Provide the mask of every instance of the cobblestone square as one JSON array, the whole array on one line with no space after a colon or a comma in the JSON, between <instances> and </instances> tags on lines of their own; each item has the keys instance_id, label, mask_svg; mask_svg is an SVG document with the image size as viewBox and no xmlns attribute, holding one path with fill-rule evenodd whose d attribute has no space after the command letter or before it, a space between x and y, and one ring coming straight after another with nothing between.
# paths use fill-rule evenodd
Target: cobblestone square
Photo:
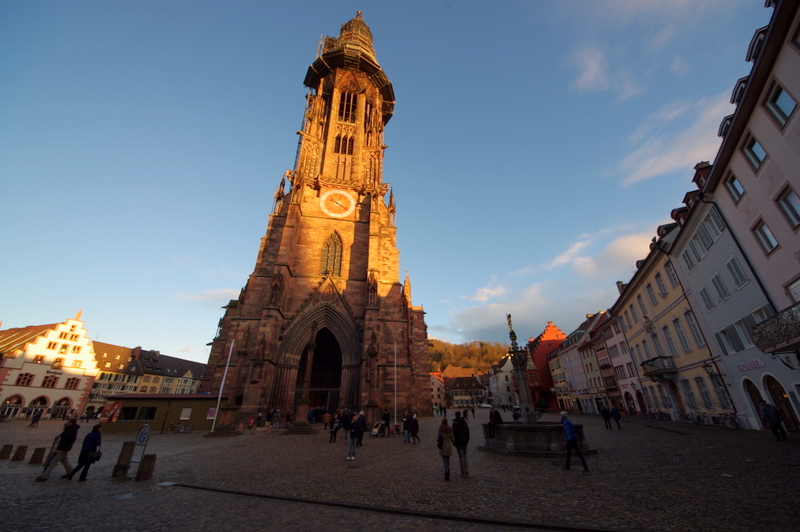
<instances>
[{"instance_id":1,"label":"cobblestone square","mask_svg":"<svg viewBox=\"0 0 800 532\"><path fill-rule=\"evenodd\" d=\"M573 529L688 531L797 531L797 508L800 501L800 439L791 434L789 442L776 442L769 432L744 431L653 420L623 419L623 430L605 430L600 416L574 416L573 420L584 424L587 441L599 450L597 455L586 457L592 474L560 470L551 459L510 457L477 451L488 410L477 410L477 420L470 419L469 479L459 479L457 457L452 457L453 480L445 482L435 440L440 417L421 418L420 445L404 444L402 436L371 438L366 435L354 461L346 461L346 434L341 430L336 443L328 443L328 432L305 436L266 435L263 431L229 438L204 438L202 433L152 435L146 453L158 455L154 481L112 480L111 472L124 440L133 440L133 434L112 432L113 424L104 424L103 460L92 466L87 483L59 479L64 470L59 465L46 483L32 481L42 468L27 464L34 447L48 447L63 425L60 421L44 421L35 429L20 421L0 423L0 444L29 445L26 462L0 461L0 480L3 506L2 531L66 530L77 529L162 531L189 528L200 530L466 530ZM84 423L69 459L76 466L80 443L92 424ZM544 418L555 421L558 417L547 413ZM451 516L444 520L428 514Z\"/></svg>"}]
</instances>

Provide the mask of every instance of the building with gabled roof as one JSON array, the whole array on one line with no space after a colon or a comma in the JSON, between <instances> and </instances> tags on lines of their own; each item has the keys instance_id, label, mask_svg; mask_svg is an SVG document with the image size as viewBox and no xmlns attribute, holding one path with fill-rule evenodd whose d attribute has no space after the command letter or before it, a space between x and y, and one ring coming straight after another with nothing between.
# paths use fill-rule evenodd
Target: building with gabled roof
<instances>
[{"instance_id":1,"label":"building with gabled roof","mask_svg":"<svg viewBox=\"0 0 800 532\"><path fill-rule=\"evenodd\" d=\"M99 411L109 395L129 393L154 394L190 394L197 393L206 364L164 355L154 350L145 350L140 347L132 348L94 341L95 356L99 373L90 398L100 405Z\"/></svg>"},{"instance_id":2,"label":"building with gabled roof","mask_svg":"<svg viewBox=\"0 0 800 532\"><path fill-rule=\"evenodd\" d=\"M43 419L73 417L83 413L97 372L92 345L80 316L80 310L74 318L60 323L13 328L0 331L0 414L3 418L20 419L40 414Z\"/></svg>"},{"instance_id":3,"label":"building with gabled roof","mask_svg":"<svg viewBox=\"0 0 800 532\"><path fill-rule=\"evenodd\" d=\"M530 338L527 347L532 361L538 370L538 381L536 385L531 385L531 398L534 403L541 402L546 403L546 408L554 410L558 409L558 405L553 380L548 362L548 356L563 343L567 335L551 322L548 322L542 333L534 338Z\"/></svg>"}]
</instances>

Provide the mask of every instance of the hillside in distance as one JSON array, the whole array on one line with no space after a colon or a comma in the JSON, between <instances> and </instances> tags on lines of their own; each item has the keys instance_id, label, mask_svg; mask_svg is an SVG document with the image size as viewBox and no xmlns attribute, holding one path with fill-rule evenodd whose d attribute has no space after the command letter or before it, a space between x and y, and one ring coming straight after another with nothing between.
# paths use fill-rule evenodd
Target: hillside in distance
<instances>
[{"instance_id":1,"label":"hillside in distance","mask_svg":"<svg viewBox=\"0 0 800 532\"><path fill-rule=\"evenodd\" d=\"M434 339L429 339L429 356L431 371L441 371L450 364L460 367L471 368L488 373L492 365L497 363L500 359L507 355L510 348L508 344L499 342L492 342L474 341L463 344L454 344Z\"/></svg>"}]
</instances>

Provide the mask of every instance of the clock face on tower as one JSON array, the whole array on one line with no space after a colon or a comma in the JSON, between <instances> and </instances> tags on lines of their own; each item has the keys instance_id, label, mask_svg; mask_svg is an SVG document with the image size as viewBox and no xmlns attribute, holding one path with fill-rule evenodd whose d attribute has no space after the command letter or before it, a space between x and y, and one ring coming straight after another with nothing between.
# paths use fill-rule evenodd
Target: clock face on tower
<instances>
[{"instance_id":1,"label":"clock face on tower","mask_svg":"<svg viewBox=\"0 0 800 532\"><path fill-rule=\"evenodd\" d=\"M355 210L356 202L348 192L340 190L331 190L324 193L320 198L320 206L323 211L330 216L340 218L350 215Z\"/></svg>"}]
</instances>

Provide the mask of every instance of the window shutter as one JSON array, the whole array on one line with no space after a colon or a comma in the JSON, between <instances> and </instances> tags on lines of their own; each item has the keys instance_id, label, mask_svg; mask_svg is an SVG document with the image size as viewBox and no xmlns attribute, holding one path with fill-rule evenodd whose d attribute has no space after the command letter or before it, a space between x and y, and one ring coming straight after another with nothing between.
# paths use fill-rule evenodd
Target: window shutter
<instances>
[{"instance_id":1,"label":"window shutter","mask_svg":"<svg viewBox=\"0 0 800 532\"><path fill-rule=\"evenodd\" d=\"M728 355L726 344L719 332L718 331L715 335L715 336L720 347L721 351L723 355Z\"/></svg>"}]
</instances>

